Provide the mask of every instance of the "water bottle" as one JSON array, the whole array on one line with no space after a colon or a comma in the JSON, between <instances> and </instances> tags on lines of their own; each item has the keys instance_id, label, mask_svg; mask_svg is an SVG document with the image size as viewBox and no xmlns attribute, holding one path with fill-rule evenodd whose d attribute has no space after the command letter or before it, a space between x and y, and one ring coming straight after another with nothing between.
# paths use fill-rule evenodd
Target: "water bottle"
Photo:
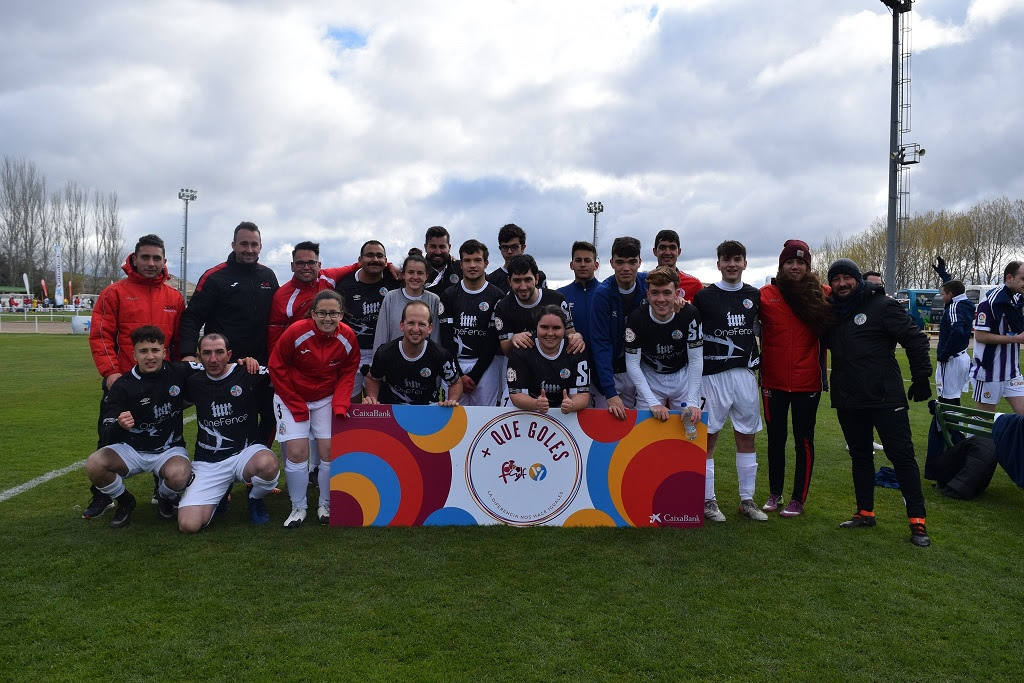
<instances>
[{"instance_id":1,"label":"water bottle","mask_svg":"<svg viewBox=\"0 0 1024 683\"><path fill-rule=\"evenodd\" d=\"M683 415L683 423L687 439L692 441L696 439L697 435L697 428L693 421L692 421L688 410L684 410Z\"/></svg>"}]
</instances>

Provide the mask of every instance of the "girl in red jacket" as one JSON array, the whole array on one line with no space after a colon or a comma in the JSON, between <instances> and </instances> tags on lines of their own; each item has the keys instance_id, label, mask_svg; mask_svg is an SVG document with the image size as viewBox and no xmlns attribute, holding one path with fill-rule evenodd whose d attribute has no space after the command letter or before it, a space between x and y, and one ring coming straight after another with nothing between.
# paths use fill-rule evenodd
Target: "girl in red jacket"
<instances>
[{"instance_id":1,"label":"girl in red jacket","mask_svg":"<svg viewBox=\"0 0 1024 683\"><path fill-rule=\"evenodd\" d=\"M272 351L269 367L275 390L274 402L278 428L278 439L285 454L285 473L292 509L283 526L291 528L300 526L305 519L307 506L306 495L310 437L315 438L323 466L319 468L319 497L318 518L321 524L329 523L330 467L330 450L333 416L347 417L356 372L359 366L360 354L355 333L341 321L343 313L343 298L334 290L324 290L317 294L311 306L310 317L296 322L287 328Z\"/></svg>"}]
</instances>

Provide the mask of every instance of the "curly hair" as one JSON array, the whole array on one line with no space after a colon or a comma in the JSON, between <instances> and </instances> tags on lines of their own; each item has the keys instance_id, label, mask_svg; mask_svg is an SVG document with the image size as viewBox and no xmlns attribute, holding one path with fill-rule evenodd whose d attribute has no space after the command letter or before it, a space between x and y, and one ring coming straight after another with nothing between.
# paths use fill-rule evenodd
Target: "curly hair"
<instances>
[{"instance_id":1,"label":"curly hair","mask_svg":"<svg viewBox=\"0 0 1024 683\"><path fill-rule=\"evenodd\" d=\"M832 323L834 317L831 304L826 300L822 285L817 275L813 272L808 272L805 277L795 280L787 277L784 271L780 268L775 279L775 283L785 301L791 309L796 317L806 324L816 335L822 335Z\"/></svg>"}]
</instances>

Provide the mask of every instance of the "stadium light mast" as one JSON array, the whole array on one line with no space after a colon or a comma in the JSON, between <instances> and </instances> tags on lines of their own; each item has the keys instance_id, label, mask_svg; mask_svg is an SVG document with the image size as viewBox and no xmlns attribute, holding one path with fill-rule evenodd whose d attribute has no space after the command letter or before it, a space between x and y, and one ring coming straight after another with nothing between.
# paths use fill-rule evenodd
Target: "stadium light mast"
<instances>
[{"instance_id":1,"label":"stadium light mast","mask_svg":"<svg viewBox=\"0 0 1024 683\"><path fill-rule=\"evenodd\" d=\"M595 202L587 202L587 212L593 214L593 242L595 249L595 255L596 257L597 241L597 232L598 216L603 210L603 203L599 201Z\"/></svg>"},{"instance_id":2,"label":"stadium light mast","mask_svg":"<svg viewBox=\"0 0 1024 683\"><path fill-rule=\"evenodd\" d=\"M187 297L187 251L188 229L188 218L189 202L197 200L197 194L196 190L189 188L181 188L178 194L178 198L184 201L184 213L183 236L181 250L181 293L183 297Z\"/></svg>"}]
</instances>

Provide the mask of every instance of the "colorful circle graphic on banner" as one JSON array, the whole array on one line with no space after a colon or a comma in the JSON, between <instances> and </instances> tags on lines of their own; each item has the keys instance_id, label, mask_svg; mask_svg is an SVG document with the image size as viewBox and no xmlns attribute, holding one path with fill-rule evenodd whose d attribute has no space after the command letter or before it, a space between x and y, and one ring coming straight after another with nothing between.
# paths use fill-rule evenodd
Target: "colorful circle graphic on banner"
<instances>
[{"instance_id":1,"label":"colorful circle graphic on banner","mask_svg":"<svg viewBox=\"0 0 1024 683\"><path fill-rule=\"evenodd\" d=\"M448 451L461 441L465 435L468 422L465 408L459 405L448 408L440 408L425 410L420 406L393 405L392 410L395 419L401 428L407 432L410 439L420 448L428 452L439 453Z\"/></svg>"}]
</instances>

